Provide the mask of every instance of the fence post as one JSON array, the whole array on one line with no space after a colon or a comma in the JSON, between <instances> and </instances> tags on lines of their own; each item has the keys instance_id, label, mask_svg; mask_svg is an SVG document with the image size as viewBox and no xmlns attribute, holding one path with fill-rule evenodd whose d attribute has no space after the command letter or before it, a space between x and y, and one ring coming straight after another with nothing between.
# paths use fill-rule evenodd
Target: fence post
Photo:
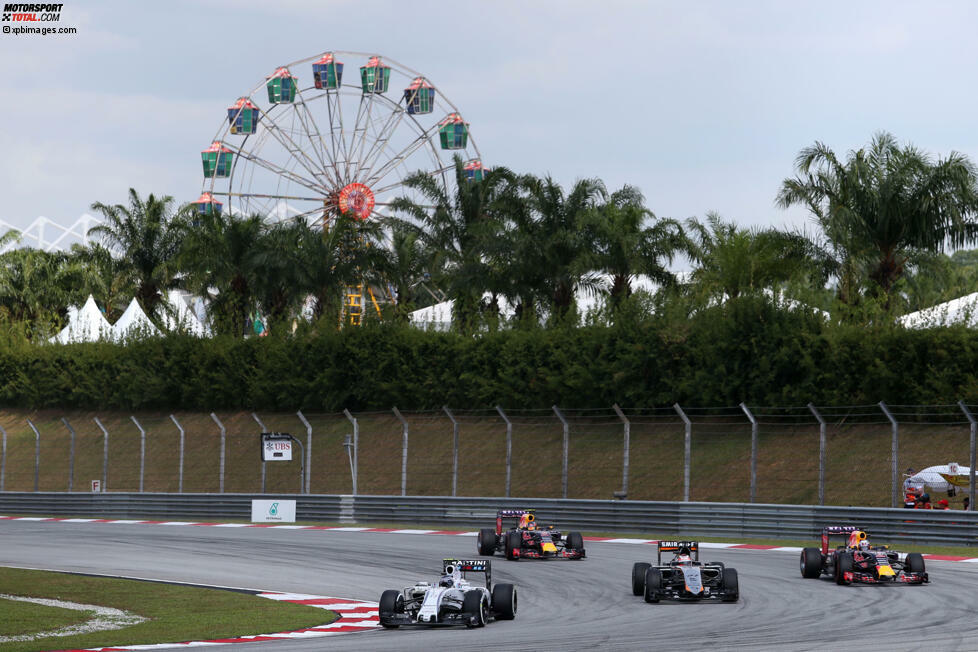
<instances>
[{"instance_id":1,"label":"fence post","mask_svg":"<svg viewBox=\"0 0 978 652\"><path fill-rule=\"evenodd\" d=\"M266 463L264 459L264 455L262 453L261 466L261 492L266 494ZM264 424L255 412L250 413L261 429L261 432L268 432L268 431Z\"/></svg>"},{"instance_id":2,"label":"fence post","mask_svg":"<svg viewBox=\"0 0 978 652\"><path fill-rule=\"evenodd\" d=\"M568 494L568 466L569 444L569 425L564 416L557 406L553 404L552 409L563 425L563 451L562 474L562 498L566 499Z\"/></svg>"},{"instance_id":3,"label":"fence post","mask_svg":"<svg viewBox=\"0 0 978 652\"><path fill-rule=\"evenodd\" d=\"M179 457L178 484L178 493L183 493L184 458L185 450L185 433L183 427L172 413L170 416L171 420L177 428L180 434Z\"/></svg>"},{"instance_id":4,"label":"fence post","mask_svg":"<svg viewBox=\"0 0 978 652\"><path fill-rule=\"evenodd\" d=\"M882 400L878 405L892 424L891 470L891 507L895 509L898 505L898 422Z\"/></svg>"},{"instance_id":5,"label":"fence post","mask_svg":"<svg viewBox=\"0 0 978 652\"><path fill-rule=\"evenodd\" d=\"M505 496L510 498L511 490L511 473L512 451L512 423L499 405L495 408L506 424L506 469Z\"/></svg>"},{"instance_id":6,"label":"fence post","mask_svg":"<svg viewBox=\"0 0 978 652\"><path fill-rule=\"evenodd\" d=\"M819 448L819 464L818 487L818 495L819 505L824 505L824 490L826 457L826 423L814 405L809 402L808 407L820 425Z\"/></svg>"},{"instance_id":7,"label":"fence post","mask_svg":"<svg viewBox=\"0 0 978 652\"><path fill-rule=\"evenodd\" d=\"M613 404L613 408L623 423L623 435L624 441L622 483L621 498L626 500L628 491L629 460L630 456L630 422L617 404Z\"/></svg>"},{"instance_id":8,"label":"fence post","mask_svg":"<svg viewBox=\"0 0 978 652\"><path fill-rule=\"evenodd\" d=\"M689 502L690 498L691 441L691 422L679 404L675 403L673 407L683 421L685 426L684 445L684 493L683 502Z\"/></svg>"},{"instance_id":9,"label":"fence post","mask_svg":"<svg viewBox=\"0 0 978 652\"><path fill-rule=\"evenodd\" d=\"M359 432L358 421L348 410L344 408L343 412L351 422L353 426L352 453L350 457L353 495L356 496L358 492L358 444Z\"/></svg>"},{"instance_id":10,"label":"fence post","mask_svg":"<svg viewBox=\"0 0 978 652\"><path fill-rule=\"evenodd\" d=\"M453 423L453 459L452 482L452 497L457 495L458 461L459 443L459 424L447 406L443 406L443 409Z\"/></svg>"},{"instance_id":11,"label":"fence post","mask_svg":"<svg viewBox=\"0 0 978 652\"><path fill-rule=\"evenodd\" d=\"M220 452L219 475L219 493L224 493L225 475L225 448L226 430L223 424L219 419L216 414L212 412L210 416L220 429Z\"/></svg>"},{"instance_id":12,"label":"fence post","mask_svg":"<svg viewBox=\"0 0 978 652\"><path fill-rule=\"evenodd\" d=\"M62 421L70 433L69 471L68 478L68 493L72 492L73 488L73 483L75 456L76 432L64 416L62 417Z\"/></svg>"},{"instance_id":13,"label":"fence post","mask_svg":"<svg viewBox=\"0 0 978 652\"><path fill-rule=\"evenodd\" d=\"M307 430L307 444L305 454L306 454L305 475L305 494L311 494L311 472L312 428L311 424L306 419L300 410L296 414Z\"/></svg>"},{"instance_id":14,"label":"fence post","mask_svg":"<svg viewBox=\"0 0 978 652\"><path fill-rule=\"evenodd\" d=\"M141 425L134 416L130 416L132 421L140 431L141 435L140 462L139 491L141 494L144 490L144 481L145 459L145 431Z\"/></svg>"},{"instance_id":15,"label":"fence post","mask_svg":"<svg viewBox=\"0 0 978 652\"><path fill-rule=\"evenodd\" d=\"M38 430L31 419L27 419L27 423L34 432L36 441L35 446L34 484L34 492L39 492L39 472L40 450L40 435Z\"/></svg>"},{"instance_id":16,"label":"fence post","mask_svg":"<svg viewBox=\"0 0 978 652\"><path fill-rule=\"evenodd\" d=\"M396 407L393 407L393 412L402 424L402 453L401 476L401 495L406 497L407 466L409 439L409 425L407 421Z\"/></svg>"},{"instance_id":17,"label":"fence post","mask_svg":"<svg viewBox=\"0 0 978 652\"><path fill-rule=\"evenodd\" d=\"M751 435L750 481L750 503L754 503L756 495L756 472L758 439L758 423L744 402L739 405L752 424Z\"/></svg>"},{"instance_id":18,"label":"fence post","mask_svg":"<svg viewBox=\"0 0 978 652\"><path fill-rule=\"evenodd\" d=\"M4 491L6 458L7 442L7 433L1 424L0 426L0 433L2 433L2 450L0 450L0 492Z\"/></svg>"},{"instance_id":19,"label":"fence post","mask_svg":"<svg viewBox=\"0 0 978 652\"><path fill-rule=\"evenodd\" d=\"M108 461L109 439L109 433L97 416L93 420L103 433L103 467L101 491L107 491L107 469Z\"/></svg>"},{"instance_id":20,"label":"fence post","mask_svg":"<svg viewBox=\"0 0 978 652\"><path fill-rule=\"evenodd\" d=\"M975 511L976 475L975 467L976 465L976 430L978 430L978 423L963 401L959 401L959 405L969 421L970 425L970 445L969 498L969 511Z\"/></svg>"}]
</instances>

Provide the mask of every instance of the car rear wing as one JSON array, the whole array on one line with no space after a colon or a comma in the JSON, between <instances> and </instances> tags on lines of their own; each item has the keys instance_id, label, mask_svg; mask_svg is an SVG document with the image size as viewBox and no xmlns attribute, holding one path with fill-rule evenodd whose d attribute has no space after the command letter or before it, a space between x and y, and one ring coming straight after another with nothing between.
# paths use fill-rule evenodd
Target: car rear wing
<instances>
[{"instance_id":1,"label":"car rear wing","mask_svg":"<svg viewBox=\"0 0 978 652\"><path fill-rule=\"evenodd\" d=\"M662 553L678 553L680 550L687 549L692 557L694 561L699 561L699 544L695 541L658 541L658 564L662 565Z\"/></svg>"},{"instance_id":2,"label":"car rear wing","mask_svg":"<svg viewBox=\"0 0 978 652\"><path fill-rule=\"evenodd\" d=\"M497 536L501 535L503 531L503 518L515 518L519 519L525 515L529 515L529 521L535 521L534 508L528 508L526 509L501 509L497 511L496 522L496 532Z\"/></svg>"},{"instance_id":3,"label":"car rear wing","mask_svg":"<svg viewBox=\"0 0 978 652\"><path fill-rule=\"evenodd\" d=\"M840 535L847 536L854 532L863 529L857 526L824 526L822 533L822 555L828 554L830 535Z\"/></svg>"},{"instance_id":4,"label":"car rear wing","mask_svg":"<svg viewBox=\"0 0 978 652\"><path fill-rule=\"evenodd\" d=\"M443 574L448 575L453 574L455 570L461 571L463 577L466 577L466 573L484 573L486 580L486 586L491 589L491 562L488 560L466 560L447 558L443 560Z\"/></svg>"}]
</instances>

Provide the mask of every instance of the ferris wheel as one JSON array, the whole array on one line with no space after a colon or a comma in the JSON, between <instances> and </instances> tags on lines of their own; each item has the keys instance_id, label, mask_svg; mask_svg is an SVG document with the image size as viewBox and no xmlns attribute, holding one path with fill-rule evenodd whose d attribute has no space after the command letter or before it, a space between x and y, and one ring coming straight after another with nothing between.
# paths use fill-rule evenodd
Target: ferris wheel
<instances>
[{"instance_id":1,"label":"ferris wheel","mask_svg":"<svg viewBox=\"0 0 978 652\"><path fill-rule=\"evenodd\" d=\"M394 198L407 197L421 204L426 203L403 183L412 173L429 174L451 197L455 180L453 156L461 155L468 178L481 178L484 172L477 149L460 111L429 78L378 54L330 51L278 67L253 89L232 103L210 146L201 152L204 177L201 197L193 203L200 214L225 212L237 216L260 215L272 221L302 218L328 226L329 219L341 213L351 213L362 219L388 216L387 207ZM344 61L359 64L359 76L344 73Z\"/></svg>"}]
</instances>

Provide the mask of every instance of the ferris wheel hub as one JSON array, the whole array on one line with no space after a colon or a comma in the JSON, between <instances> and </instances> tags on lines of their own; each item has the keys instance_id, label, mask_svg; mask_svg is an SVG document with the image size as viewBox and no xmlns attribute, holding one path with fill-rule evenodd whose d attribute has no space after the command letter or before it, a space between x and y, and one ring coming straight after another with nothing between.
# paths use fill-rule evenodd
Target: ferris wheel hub
<instances>
[{"instance_id":1,"label":"ferris wheel hub","mask_svg":"<svg viewBox=\"0 0 978 652\"><path fill-rule=\"evenodd\" d=\"M360 183L350 183L341 189L338 194L337 201L337 207L341 213L349 213L354 215L359 219L363 220L370 216L375 206L375 197L373 192L367 185Z\"/></svg>"}]
</instances>

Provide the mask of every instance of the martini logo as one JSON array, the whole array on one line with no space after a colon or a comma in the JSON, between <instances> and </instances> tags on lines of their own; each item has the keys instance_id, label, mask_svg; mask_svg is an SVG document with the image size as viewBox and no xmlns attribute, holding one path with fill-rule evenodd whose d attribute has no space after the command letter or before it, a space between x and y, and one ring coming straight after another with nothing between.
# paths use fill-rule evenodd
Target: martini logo
<instances>
[{"instance_id":1,"label":"martini logo","mask_svg":"<svg viewBox=\"0 0 978 652\"><path fill-rule=\"evenodd\" d=\"M3 10L2 17L2 22L58 22L60 19L60 13L64 5L62 4L29 4L6 3Z\"/></svg>"}]
</instances>

